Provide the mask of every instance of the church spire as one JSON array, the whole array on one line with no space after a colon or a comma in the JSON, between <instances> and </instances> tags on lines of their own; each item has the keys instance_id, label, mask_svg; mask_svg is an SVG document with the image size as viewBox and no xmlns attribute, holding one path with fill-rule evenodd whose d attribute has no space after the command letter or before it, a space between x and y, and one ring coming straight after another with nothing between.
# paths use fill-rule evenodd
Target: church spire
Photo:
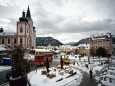
<instances>
[{"instance_id":1,"label":"church spire","mask_svg":"<svg viewBox=\"0 0 115 86\"><path fill-rule=\"evenodd\" d=\"M31 18L30 9L29 8L29 4L28 7L26 16L27 18Z\"/></svg>"}]
</instances>

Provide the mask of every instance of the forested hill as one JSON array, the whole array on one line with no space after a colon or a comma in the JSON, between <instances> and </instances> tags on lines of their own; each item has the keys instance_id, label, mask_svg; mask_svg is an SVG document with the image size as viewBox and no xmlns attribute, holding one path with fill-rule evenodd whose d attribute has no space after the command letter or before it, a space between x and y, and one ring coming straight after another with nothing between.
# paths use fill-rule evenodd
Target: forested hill
<instances>
[{"instance_id":1,"label":"forested hill","mask_svg":"<svg viewBox=\"0 0 115 86\"><path fill-rule=\"evenodd\" d=\"M39 46L46 46L50 45L55 46L63 45L63 43L62 43L58 40L51 37L36 37L36 45Z\"/></svg>"}]
</instances>

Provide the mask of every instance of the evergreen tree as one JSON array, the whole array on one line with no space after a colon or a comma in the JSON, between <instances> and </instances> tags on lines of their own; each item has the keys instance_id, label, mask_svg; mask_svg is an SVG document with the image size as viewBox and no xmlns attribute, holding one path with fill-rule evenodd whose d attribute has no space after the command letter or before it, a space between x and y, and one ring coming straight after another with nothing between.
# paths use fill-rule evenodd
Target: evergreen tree
<instances>
[{"instance_id":1,"label":"evergreen tree","mask_svg":"<svg viewBox=\"0 0 115 86\"><path fill-rule=\"evenodd\" d=\"M95 52L94 48L91 48L90 51L90 55L94 57L96 53Z\"/></svg>"},{"instance_id":2,"label":"evergreen tree","mask_svg":"<svg viewBox=\"0 0 115 86\"><path fill-rule=\"evenodd\" d=\"M1 27L0 29L0 33L2 33L3 32L3 28Z\"/></svg>"},{"instance_id":3,"label":"evergreen tree","mask_svg":"<svg viewBox=\"0 0 115 86\"><path fill-rule=\"evenodd\" d=\"M3 28L1 28L1 32L3 32Z\"/></svg>"},{"instance_id":4,"label":"evergreen tree","mask_svg":"<svg viewBox=\"0 0 115 86\"><path fill-rule=\"evenodd\" d=\"M11 51L12 65L12 76L13 78L21 76L23 76L29 72L30 70L30 64L29 63L31 62L23 58L25 53L25 51L20 44L20 46L19 46L15 49L16 50Z\"/></svg>"},{"instance_id":5,"label":"evergreen tree","mask_svg":"<svg viewBox=\"0 0 115 86\"><path fill-rule=\"evenodd\" d=\"M107 54L107 50L106 52L105 48L99 47L96 51L96 55L99 56L105 57Z\"/></svg>"}]
</instances>

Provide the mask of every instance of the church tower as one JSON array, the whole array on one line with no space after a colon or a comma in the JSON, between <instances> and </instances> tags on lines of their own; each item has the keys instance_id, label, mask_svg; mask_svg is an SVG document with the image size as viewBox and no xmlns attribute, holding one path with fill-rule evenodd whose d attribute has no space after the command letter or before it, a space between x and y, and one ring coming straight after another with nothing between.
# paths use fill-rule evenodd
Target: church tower
<instances>
[{"instance_id":1,"label":"church tower","mask_svg":"<svg viewBox=\"0 0 115 86\"><path fill-rule=\"evenodd\" d=\"M28 7L26 17L26 18L30 18L31 20L31 16L29 6Z\"/></svg>"},{"instance_id":2,"label":"church tower","mask_svg":"<svg viewBox=\"0 0 115 86\"><path fill-rule=\"evenodd\" d=\"M32 21L30 10L28 5L28 7L26 15L25 14L24 10L22 13L22 17L20 17L18 22L17 23L17 45L21 44L25 47L23 48L35 48L36 46L36 31L34 26L33 25L33 19Z\"/></svg>"}]
</instances>

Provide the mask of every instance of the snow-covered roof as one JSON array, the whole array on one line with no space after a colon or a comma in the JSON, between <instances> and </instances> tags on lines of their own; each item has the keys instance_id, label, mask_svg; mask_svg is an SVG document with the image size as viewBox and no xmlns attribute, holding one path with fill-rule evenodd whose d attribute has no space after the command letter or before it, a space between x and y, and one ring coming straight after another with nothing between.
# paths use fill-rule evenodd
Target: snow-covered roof
<instances>
[{"instance_id":1,"label":"snow-covered roof","mask_svg":"<svg viewBox=\"0 0 115 86\"><path fill-rule=\"evenodd\" d=\"M89 49L89 44L79 44L78 47L84 47L85 49Z\"/></svg>"},{"instance_id":2,"label":"snow-covered roof","mask_svg":"<svg viewBox=\"0 0 115 86\"><path fill-rule=\"evenodd\" d=\"M91 38L92 40L103 39L110 38L111 37L111 33L104 33L106 34L102 33L98 35L92 35Z\"/></svg>"},{"instance_id":3,"label":"snow-covered roof","mask_svg":"<svg viewBox=\"0 0 115 86\"><path fill-rule=\"evenodd\" d=\"M38 52L52 52L48 49L32 49Z\"/></svg>"},{"instance_id":4,"label":"snow-covered roof","mask_svg":"<svg viewBox=\"0 0 115 86\"><path fill-rule=\"evenodd\" d=\"M6 48L5 49L3 45L0 45L0 51L8 50Z\"/></svg>"},{"instance_id":5,"label":"snow-covered roof","mask_svg":"<svg viewBox=\"0 0 115 86\"><path fill-rule=\"evenodd\" d=\"M12 32L2 32L4 33L0 33L0 36L7 36L12 35L16 35L16 33Z\"/></svg>"}]
</instances>

